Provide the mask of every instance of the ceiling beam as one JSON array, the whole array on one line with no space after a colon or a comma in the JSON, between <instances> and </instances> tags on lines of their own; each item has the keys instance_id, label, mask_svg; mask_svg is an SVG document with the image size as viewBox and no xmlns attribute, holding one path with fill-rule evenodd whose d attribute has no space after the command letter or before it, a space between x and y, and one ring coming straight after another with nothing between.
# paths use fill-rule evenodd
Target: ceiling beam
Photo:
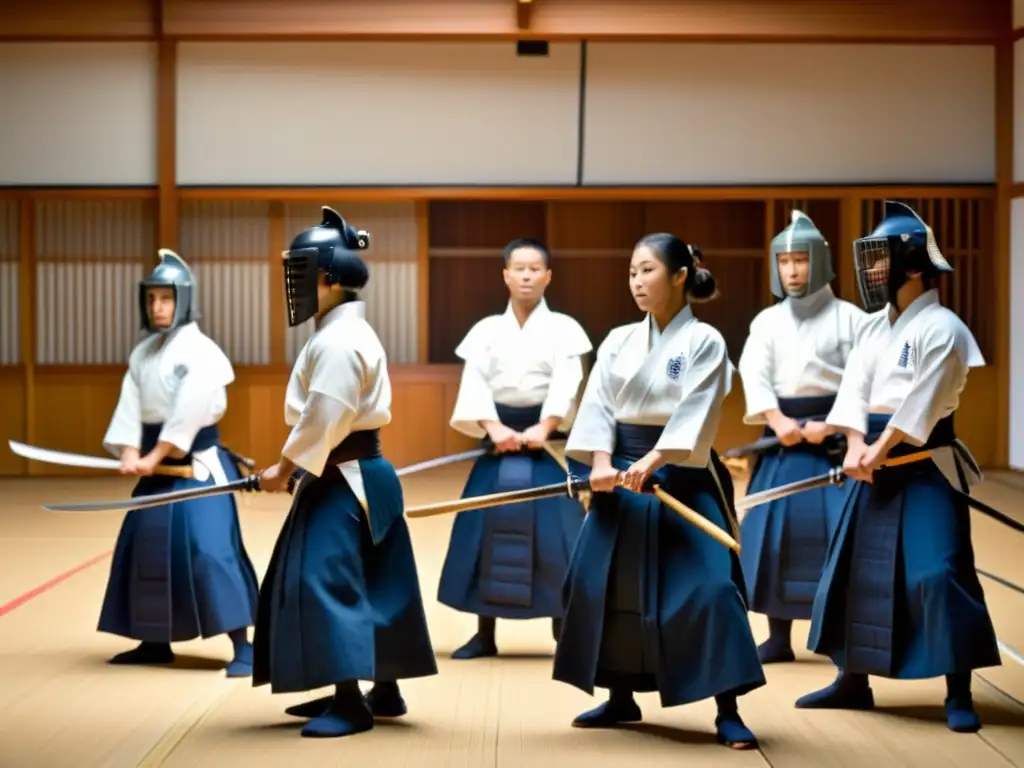
<instances>
[{"instance_id":1,"label":"ceiling beam","mask_svg":"<svg viewBox=\"0 0 1024 768\"><path fill-rule=\"evenodd\" d=\"M531 22L533 6L532 0L515 0L517 9L517 26L519 30L529 30Z\"/></svg>"}]
</instances>

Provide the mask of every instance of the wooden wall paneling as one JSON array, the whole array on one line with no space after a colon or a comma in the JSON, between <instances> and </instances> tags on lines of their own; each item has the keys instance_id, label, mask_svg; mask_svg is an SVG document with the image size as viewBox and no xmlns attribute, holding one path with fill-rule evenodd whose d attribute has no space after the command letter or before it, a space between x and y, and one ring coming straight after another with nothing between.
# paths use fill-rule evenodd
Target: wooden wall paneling
<instances>
[{"instance_id":1,"label":"wooden wall paneling","mask_svg":"<svg viewBox=\"0 0 1024 768\"><path fill-rule=\"evenodd\" d=\"M94 455L104 455L102 440L117 403L124 371L124 366L106 365L37 365L34 385L35 399L33 411L36 426L34 443L47 448ZM95 476L96 472L75 468L29 462L30 474L45 476Z\"/></svg>"},{"instance_id":2,"label":"wooden wall paneling","mask_svg":"<svg viewBox=\"0 0 1024 768\"><path fill-rule=\"evenodd\" d=\"M284 204L279 201L271 201L269 208L269 250L268 255L269 273L268 277L269 287L268 303L270 320L270 355L271 365L286 365L286 344L287 312L282 255L287 245L287 236L285 232L285 223Z\"/></svg>"},{"instance_id":3,"label":"wooden wall paneling","mask_svg":"<svg viewBox=\"0 0 1024 768\"><path fill-rule=\"evenodd\" d=\"M612 0L546 0L538 2L531 21L531 29L535 34L552 36L569 30L588 39L620 38L626 35L651 39L681 39L744 42L814 40L825 42L914 39L949 42L972 39L982 42L991 42L999 33L1003 4L998 0L968 0L936 6L925 0L901 0L866 3L861 0L832 0L822 3L799 0L731 0L727 4L716 0L683 0L677 3L658 0L632 0L628 4Z\"/></svg>"},{"instance_id":4,"label":"wooden wall paneling","mask_svg":"<svg viewBox=\"0 0 1024 768\"><path fill-rule=\"evenodd\" d=\"M768 306L775 300L771 292L770 273L771 265L768 256L768 250L771 242L780 229L777 225L778 217L777 204L776 200L769 199L764 201L765 210L764 215L764 241L765 253L763 269L765 273L764 288L764 301Z\"/></svg>"},{"instance_id":5,"label":"wooden wall paneling","mask_svg":"<svg viewBox=\"0 0 1024 768\"><path fill-rule=\"evenodd\" d=\"M158 231L157 240L161 247L177 250L179 238L179 199L177 187L176 161L177 49L177 41L161 38L158 47L157 103L156 108L158 204Z\"/></svg>"},{"instance_id":6,"label":"wooden wall paneling","mask_svg":"<svg viewBox=\"0 0 1024 768\"><path fill-rule=\"evenodd\" d=\"M584 328L596 349L613 328L642 318L629 290L629 260L636 242L646 234L646 205L640 201L595 201L591 202L551 202L548 206L548 244L553 256L553 280L548 292L549 304L555 309L574 317Z\"/></svg>"},{"instance_id":7,"label":"wooden wall paneling","mask_svg":"<svg viewBox=\"0 0 1024 768\"><path fill-rule=\"evenodd\" d=\"M385 6L372 0L349 0L346 4L323 0L168 0L158 3L146 0L6 0L0 19L0 39L153 39L162 34L185 38L242 39L332 38L351 39L470 39L536 37L547 39L618 39L734 41L903 42L962 43L991 42L998 36L1006 5L998 0L957 0L936 5L927 0L893 0L869 3L858 0L834 0L824 3L801 0L732 0L727 4L712 0L632 0L628 5L614 0L542 0L534 3L528 30L524 28L514 0L477 0L468 3L451 0L392 0Z\"/></svg>"},{"instance_id":8,"label":"wooden wall paneling","mask_svg":"<svg viewBox=\"0 0 1024 768\"><path fill-rule=\"evenodd\" d=\"M80 40L136 40L153 39L157 32L158 3L148 0L51 0L4 0L0 20L0 41L11 41L37 39Z\"/></svg>"},{"instance_id":9,"label":"wooden wall paneling","mask_svg":"<svg viewBox=\"0 0 1024 768\"><path fill-rule=\"evenodd\" d=\"M37 369L35 416L38 422L38 444L55 449L103 456L102 440L118 397L124 369L119 366L42 366ZM393 420L382 432L382 443L387 456L399 467L472 448L474 441L459 435L447 426L458 388L460 366L412 366L394 366L391 370L393 390ZM289 372L288 366L238 366L235 381L228 388L228 412L219 424L224 443L240 454L254 458L262 468L277 460L290 431L284 421L284 395ZM23 385L22 371L12 366L0 368L0 395L7 401L21 394ZM33 474L44 476L95 476L95 470L35 464ZM0 412L0 425L13 440L23 437L14 421L19 412L11 407ZM5 451L0 454L0 476L24 473L20 460Z\"/></svg>"},{"instance_id":10,"label":"wooden wall paneling","mask_svg":"<svg viewBox=\"0 0 1024 768\"><path fill-rule=\"evenodd\" d=\"M848 195L843 197L839 204L840 212L839 234L836 240L830 242L839 289L835 295L862 307L857 280L852 248L852 242L866 234L862 220L863 204L860 198Z\"/></svg>"},{"instance_id":11,"label":"wooden wall paneling","mask_svg":"<svg viewBox=\"0 0 1024 768\"><path fill-rule=\"evenodd\" d=\"M21 434L26 442L33 443L36 438L36 378L35 374L37 313L36 294L36 256L35 203L22 199L19 203L19 300L20 316L19 321L21 369L23 375L20 396L17 400L9 400L5 398L4 402L19 402L22 406L23 421ZM33 473L31 463L23 460L22 467L29 474Z\"/></svg>"},{"instance_id":12,"label":"wooden wall paneling","mask_svg":"<svg viewBox=\"0 0 1024 768\"><path fill-rule=\"evenodd\" d=\"M417 276L418 280L417 305L417 363L422 365L430 363L430 214L428 201L422 200L416 202L417 237Z\"/></svg>"},{"instance_id":13,"label":"wooden wall paneling","mask_svg":"<svg viewBox=\"0 0 1024 768\"><path fill-rule=\"evenodd\" d=\"M995 396L996 431L992 435L994 446L992 465L1000 467L1008 466L1010 459L1010 431L1016 427L1011 423L1010 400L1011 353L1010 348L1011 332L1010 309L1012 299L1011 292L1011 217L1012 199L1015 194L1014 173L1015 95L1015 40L1017 29L1000 37L995 47L996 129L996 165L997 195L994 201L993 245L995 313L995 350L998 375L994 390ZM1010 28L1014 26L1012 6L1009 11L1011 17Z\"/></svg>"},{"instance_id":14,"label":"wooden wall paneling","mask_svg":"<svg viewBox=\"0 0 1024 768\"><path fill-rule=\"evenodd\" d=\"M448 357L471 323L505 307L506 295L499 267L500 250L512 236L545 237L555 253L556 275L549 297L553 306L579 318L597 346L611 327L640 318L627 288L628 255L637 238L650 231L670 230L701 246L724 294L720 300L696 307L699 316L723 330L734 362L738 357L750 318L766 304L767 290L763 269L768 216L787 201L800 201L829 238L869 232L881 198L904 197L934 223L941 245L958 267L958 281L948 288L948 299L973 319L975 333L988 339L996 330L996 316L987 314L981 291L995 273L995 196L989 188L938 194L935 188L873 190L863 203L852 193L833 190L831 198L815 188L786 196L775 190L763 191L760 200L740 190L732 200L630 200L634 190L619 190L622 199L438 201L427 209L431 351L436 352L438 329L449 334L443 352ZM0 370L0 390L11 405L0 413L8 435L25 439L24 423L34 423L34 442L62 450L96 453L117 399L123 366L35 365L35 387L24 388L24 368ZM385 447L397 467L473 446L446 425L458 387L459 365L394 366L394 421L385 431ZM283 395L289 367L274 361L268 366L238 366L238 378L229 390L229 412L222 425L225 443L265 464L275 460L289 432L283 421ZM997 410L992 406L1001 369L993 365L972 372L958 420L959 433L986 467L997 458ZM39 200L157 199L157 190L21 190L30 217ZM716 446L722 449L756 438L757 429L742 426L743 391L738 377L727 401ZM24 463L11 456L0 458L0 474L24 472ZM21 257L34 256L35 238L22 231ZM35 465L31 471L40 474L89 474ZM279 258L280 249L271 241L268 258ZM34 288L24 283L20 289L34 299ZM25 349L35 351L34 338Z\"/></svg>"},{"instance_id":15,"label":"wooden wall paneling","mask_svg":"<svg viewBox=\"0 0 1024 768\"><path fill-rule=\"evenodd\" d=\"M30 442L26 429L26 423L31 420L29 406L32 398L26 384L27 376L23 365L6 365L0 367L0 433L8 440ZM28 473L28 462L12 453L5 443L0 449L0 476L22 476Z\"/></svg>"},{"instance_id":16,"label":"wooden wall paneling","mask_svg":"<svg viewBox=\"0 0 1024 768\"><path fill-rule=\"evenodd\" d=\"M431 203L429 209L429 240L431 251L454 248L501 249L512 239L526 237L539 239L544 237L546 232L546 208L541 199L504 200L472 199L461 200L442 200Z\"/></svg>"},{"instance_id":17,"label":"wooden wall paneling","mask_svg":"<svg viewBox=\"0 0 1024 768\"><path fill-rule=\"evenodd\" d=\"M429 330L431 363L455 363L454 349L475 322L487 315L502 312L507 304L507 291L502 278L502 249L512 239L523 237L543 239L546 231L546 205L540 201L511 201L468 200L431 202L429 210Z\"/></svg>"},{"instance_id":18,"label":"wooden wall paneling","mask_svg":"<svg viewBox=\"0 0 1024 768\"><path fill-rule=\"evenodd\" d=\"M540 37L547 39L619 39L623 38L724 40L743 41L812 39L822 41L904 40L937 42L990 41L997 35L1002 5L998 0L962 0L936 5L926 0L895 0L867 3L862 0L832 0L822 3L793 0L732 0L727 4L714 0L631 0L630 4L611 0L540 0L530 15L529 30L523 29L514 0L476 0L470 3L445 0L391 0L385 8L371 0L351 0L342 4L325 0L294 0L286 4L276 0L165 0L165 33L188 38L313 38L336 37L351 39Z\"/></svg>"},{"instance_id":19,"label":"wooden wall paneling","mask_svg":"<svg viewBox=\"0 0 1024 768\"><path fill-rule=\"evenodd\" d=\"M744 186L641 186L609 187L587 186L526 186L512 185L490 186L419 186L375 187L356 186L334 187L308 186L299 187L227 186L204 187L181 185L178 192L182 200L278 200L286 202L357 201L362 203L429 200L433 204L444 202L471 202L476 203L556 201L616 201L681 202L763 201L777 199L839 199L847 195L872 197L884 194L890 198L922 196L961 198L996 197L996 188L992 184L950 185L901 185L880 186L842 185L748 187ZM77 194L105 198L107 189L75 190L45 190L24 190L30 196ZM117 188L109 191L133 195L152 195L154 190ZM0 197L21 192L0 187Z\"/></svg>"}]
</instances>

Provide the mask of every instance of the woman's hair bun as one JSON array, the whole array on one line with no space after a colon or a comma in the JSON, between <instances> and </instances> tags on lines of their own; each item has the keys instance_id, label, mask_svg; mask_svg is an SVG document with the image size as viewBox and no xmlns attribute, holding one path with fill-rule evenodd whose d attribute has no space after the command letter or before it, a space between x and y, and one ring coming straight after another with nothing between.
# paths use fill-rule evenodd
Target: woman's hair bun
<instances>
[{"instance_id":1,"label":"woman's hair bun","mask_svg":"<svg viewBox=\"0 0 1024 768\"><path fill-rule=\"evenodd\" d=\"M688 293L691 300L696 301L708 301L717 297L718 293L716 281L712 273L706 268L696 265L695 264L691 285L689 286Z\"/></svg>"}]
</instances>

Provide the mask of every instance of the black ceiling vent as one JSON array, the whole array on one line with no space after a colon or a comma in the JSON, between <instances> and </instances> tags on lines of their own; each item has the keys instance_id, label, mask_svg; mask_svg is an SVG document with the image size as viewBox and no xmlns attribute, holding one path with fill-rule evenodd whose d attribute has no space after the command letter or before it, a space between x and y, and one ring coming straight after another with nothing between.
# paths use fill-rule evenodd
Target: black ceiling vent
<instances>
[{"instance_id":1,"label":"black ceiling vent","mask_svg":"<svg viewBox=\"0 0 1024 768\"><path fill-rule=\"evenodd\" d=\"M548 41L540 40L518 40L516 46L517 56L549 56L549 45Z\"/></svg>"}]
</instances>

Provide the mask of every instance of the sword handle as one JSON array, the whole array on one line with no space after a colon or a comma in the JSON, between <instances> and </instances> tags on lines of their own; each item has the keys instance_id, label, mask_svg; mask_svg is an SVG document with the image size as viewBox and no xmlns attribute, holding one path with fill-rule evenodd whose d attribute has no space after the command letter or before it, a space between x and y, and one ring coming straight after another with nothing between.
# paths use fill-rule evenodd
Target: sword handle
<instances>
[{"instance_id":1,"label":"sword handle","mask_svg":"<svg viewBox=\"0 0 1024 768\"><path fill-rule=\"evenodd\" d=\"M242 478L239 490L246 492L256 492L261 491L259 473L254 473Z\"/></svg>"},{"instance_id":2,"label":"sword handle","mask_svg":"<svg viewBox=\"0 0 1024 768\"><path fill-rule=\"evenodd\" d=\"M194 475L192 467L185 465L164 465L158 464L153 471L153 475L187 478L191 479Z\"/></svg>"},{"instance_id":3,"label":"sword handle","mask_svg":"<svg viewBox=\"0 0 1024 768\"><path fill-rule=\"evenodd\" d=\"M832 467L829 471L829 482L836 487L841 487L844 485L846 477L841 467Z\"/></svg>"},{"instance_id":4,"label":"sword handle","mask_svg":"<svg viewBox=\"0 0 1024 768\"><path fill-rule=\"evenodd\" d=\"M571 498L578 499L581 494L590 490L590 486L589 482L569 473L566 480L567 495Z\"/></svg>"}]
</instances>

